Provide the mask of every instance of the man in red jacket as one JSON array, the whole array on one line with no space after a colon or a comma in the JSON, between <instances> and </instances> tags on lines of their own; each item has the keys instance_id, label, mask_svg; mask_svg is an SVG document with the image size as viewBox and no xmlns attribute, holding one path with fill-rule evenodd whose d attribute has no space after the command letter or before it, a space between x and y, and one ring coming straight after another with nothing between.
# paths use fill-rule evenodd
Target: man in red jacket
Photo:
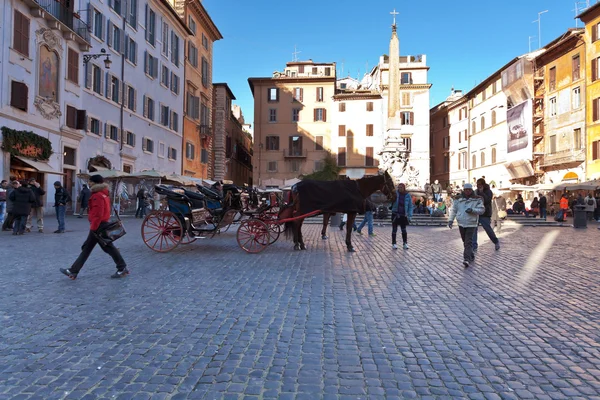
<instances>
[{"instance_id":1,"label":"man in red jacket","mask_svg":"<svg viewBox=\"0 0 600 400\"><path fill-rule=\"evenodd\" d=\"M108 186L100 175L94 175L90 177L91 189L92 194L89 200L88 207L89 207L88 216L90 224L90 231L86 240L82 246L82 250L80 255L69 269L65 269L61 268L60 271L72 280L76 279L79 272L90 255L96 244L99 244L95 232L107 224L110 218L111 213L110 200ZM100 245L103 251L110 255L116 264L117 270L110 278L125 278L129 273L126 264L117 248L111 243L105 246Z\"/></svg>"}]
</instances>

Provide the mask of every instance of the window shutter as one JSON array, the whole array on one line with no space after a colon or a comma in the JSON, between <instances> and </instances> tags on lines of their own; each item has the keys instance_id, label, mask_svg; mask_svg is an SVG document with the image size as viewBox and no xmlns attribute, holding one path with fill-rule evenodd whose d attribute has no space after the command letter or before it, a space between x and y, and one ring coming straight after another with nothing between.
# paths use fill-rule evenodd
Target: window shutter
<instances>
[{"instance_id":1,"label":"window shutter","mask_svg":"<svg viewBox=\"0 0 600 400\"><path fill-rule=\"evenodd\" d=\"M149 13L149 7L147 3L145 6L145 38L147 42L149 38L149 22L150 18Z\"/></svg>"},{"instance_id":2,"label":"window shutter","mask_svg":"<svg viewBox=\"0 0 600 400\"><path fill-rule=\"evenodd\" d=\"M598 25L593 25L592 28L592 42L595 42L598 38Z\"/></svg>"},{"instance_id":3,"label":"window shutter","mask_svg":"<svg viewBox=\"0 0 600 400\"><path fill-rule=\"evenodd\" d=\"M299 101L302 102L303 100L303 88L300 88L300 97Z\"/></svg>"},{"instance_id":4,"label":"window shutter","mask_svg":"<svg viewBox=\"0 0 600 400\"><path fill-rule=\"evenodd\" d=\"M27 85L21 82L11 81L11 106L22 110L23 111L27 111L28 95L28 89Z\"/></svg>"},{"instance_id":5,"label":"window shutter","mask_svg":"<svg viewBox=\"0 0 600 400\"><path fill-rule=\"evenodd\" d=\"M104 126L104 136L105 138L109 136L109 125L105 123Z\"/></svg>"},{"instance_id":6,"label":"window shutter","mask_svg":"<svg viewBox=\"0 0 600 400\"><path fill-rule=\"evenodd\" d=\"M315 109L313 110L314 118L315 123L317 120L317 109Z\"/></svg>"},{"instance_id":7,"label":"window shutter","mask_svg":"<svg viewBox=\"0 0 600 400\"><path fill-rule=\"evenodd\" d=\"M98 67L99 71L100 79L100 88L99 86L100 93L98 94L102 95L103 94L104 86L104 78L105 76L102 70Z\"/></svg>"},{"instance_id":8,"label":"window shutter","mask_svg":"<svg viewBox=\"0 0 600 400\"><path fill-rule=\"evenodd\" d=\"M88 63L86 63L85 66L85 75L86 73L85 82L85 87L89 89L91 88L92 80L92 65Z\"/></svg>"},{"instance_id":9,"label":"window shutter","mask_svg":"<svg viewBox=\"0 0 600 400\"><path fill-rule=\"evenodd\" d=\"M293 136L290 136L289 138L289 142L288 155L293 155Z\"/></svg>"},{"instance_id":10,"label":"window shutter","mask_svg":"<svg viewBox=\"0 0 600 400\"><path fill-rule=\"evenodd\" d=\"M92 5L90 0L87 5L87 19L88 31L91 32L92 32L92 28L94 19L94 14Z\"/></svg>"},{"instance_id":11,"label":"window shutter","mask_svg":"<svg viewBox=\"0 0 600 400\"><path fill-rule=\"evenodd\" d=\"M117 129L117 142L121 143L122 139L122 131L121 129Z\"/></svg>"},{"instance_id":12,"label":"window shutter","mask_svg":"<svg viewBox=\"0 0 600 400\"><path fill-rule=\"evenodd\" d=\"M414 125L414 112L410 112L409 124L412 125Z\"/></svg>"},{"instance_id":13,"label":"window shutter","mask_svg":"<svg viewBox=\"0 0 600 400\"><path fill-rule=\"evenodd\" d=\"M593 100L593 121L597 121L599 118L598 111L599 111L598 109L600 98L597 98Z\"/></svg>"},{"instance_id":14,"label":"window shutter","mask_svg":"<svg viewBox=\"0 0 600 400\"><path fill-rule=\"evenodd\" d=\"M112 47L112 40L113 32L111 28L112 28L112 24L110 20L108 20L106 25L107 27L107 43L108 47Z\"/></svg>"},{"instance_id":15,"label":"window shutter","mask_svg":"<svg viewBox=\"0 0 600 400\"><path fill-rule=\"evenodd\" d=\"M147 98L144 94L143 99L143 116L146 117L148 116L148 105Z\"/></svg>"},{"instance_id":16,"label":"window shutter","mask_svg":"<svg viewBox=\"0 0 600 400\"><path fill-rule=\"evenodd\" d=\"M76 129L87 130L86 121L87 123L87 117L86 110L77 110L76 113L76 121L75 125Z\"/></svg>"},{"instance_id":17,"label":"window shutter","mask_svg":"<svg viewBox=\"0 0 600 400\"><path fill-rule=\"evenodd\" d=\"M132 134L132 147L135 147L136 145L136 136L133 132Z\"/></svg>"},{"instance_id":18,"label":"window shutter","mask_svg":"<svg viewBox=\"0 0 600 400\"><path fill-rule=\"evenodd\" d=\"M145 151L147 150L147 142L146 138L143 138L142 143L142 150Z\"/></svg>"},{"instance_id":19,"label":"window shutter","mask_svg":"<svg viewBox=\"0 0 600 400\"><path fill-rule=\"evenodd\" d=\"M340 125L338 128L338 136L342 137L346 135L346 130L345 125Z\"/></svg>"},{"instance_id":20,"label":"window shutter","mask_svg":"<svg viewBox=\"0 0 600 400\"><path fill-rule=\"evenodd\" d=\"M105 94L106 98L111 99L112 97L112 81L111 76L107 71L106 76L106 87Z\"/></svg>"},{"instance_id":21,"label":"window shutter","mask_svg":"<svg viewBox=\"0 0 600 400\"><path fill-rule=\"evenodd\" d=\"M91 126L92 118L88 116L86 121L87 125L86 126L86 130L87 132L91 132Z\"/></svg>"},{"instance_id":22,"label":"window shutter","mask_svg":"<svg viewBox=\"0 0 600 400\"><path fill-rule=\"evenodd\" d=\"M327 120L327 115L326 111L328 111L324 108L322 109L323 111L323 122L326 122Z\"/></svg>"},{"instance_id":23,"label":"window shutter","mask_svg":"<svg viewBox=\"0 0 600 400\"><path fill-rule=\"evenodd\" d=\"M596 81L598 78L598 59L596 58L594 59L592 59L592 81Z\"/></svg>"},{"instance_id":24,"label":"window shutter","mask_svg":"<svg viewBox=\"0 0 600 400\"><path fill-rule=\"evenodd\" d=\"M317 87L316 90L316 100L317 102L320 101L319 96L319 89L321 88Z\"/></svg>"}]
</instances>

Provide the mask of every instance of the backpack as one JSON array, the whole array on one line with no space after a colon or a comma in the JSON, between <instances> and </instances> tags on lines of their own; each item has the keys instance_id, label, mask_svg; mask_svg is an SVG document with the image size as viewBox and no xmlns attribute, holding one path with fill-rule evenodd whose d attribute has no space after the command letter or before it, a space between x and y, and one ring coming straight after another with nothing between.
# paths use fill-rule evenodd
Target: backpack
<instances>
[{"instance_id":1,"label":"backpack","mask_svg":"<svg viewBox=\"0 0 600 400\"><path fill-rule=\"evenodd\" d=\"M594 203L593 199L589 198L587 201L587 205L592 206L594 205Z\"/></svg>"}]
</instances>

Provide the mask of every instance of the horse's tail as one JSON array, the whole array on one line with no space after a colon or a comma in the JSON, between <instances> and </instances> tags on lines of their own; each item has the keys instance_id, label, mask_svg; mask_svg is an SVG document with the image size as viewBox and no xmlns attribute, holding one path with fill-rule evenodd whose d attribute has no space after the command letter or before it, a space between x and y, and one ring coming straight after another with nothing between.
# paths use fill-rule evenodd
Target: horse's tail
<instances>
[{"instance_id":1,"label":"horse's tail","mask_svg":"<svg viewBox=\"0 0 600 400\"><path fill-rule=\"evenodd\" d=\"M284 223L284 234L286 239L289 240L293 238L293 231L294 223L293 221L289 221Z\"/></svg>"}]
</instances>

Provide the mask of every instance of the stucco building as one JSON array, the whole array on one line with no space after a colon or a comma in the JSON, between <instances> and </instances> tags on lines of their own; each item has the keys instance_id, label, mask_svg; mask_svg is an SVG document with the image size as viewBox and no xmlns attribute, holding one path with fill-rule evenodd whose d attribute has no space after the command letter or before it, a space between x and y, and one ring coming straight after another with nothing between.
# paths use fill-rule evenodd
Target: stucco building
<instances>
[{"instance_id":1,"label":"stucco building","mask_svg":"<svg viewBox=\"0 0 600 400\"><path fill-rule=\"evenodd\" d=\"M454 95L458 98L448 105L448 118L450 126L448 130L450 141L449 156L450 154L449 182L454 188L461 187L464 183L468 182L468 130L469 126L468 101L467 97L463 95L462 91L454 91ZM438 143L440 139L435 139Z\"/></svg>"}]
</instances>

